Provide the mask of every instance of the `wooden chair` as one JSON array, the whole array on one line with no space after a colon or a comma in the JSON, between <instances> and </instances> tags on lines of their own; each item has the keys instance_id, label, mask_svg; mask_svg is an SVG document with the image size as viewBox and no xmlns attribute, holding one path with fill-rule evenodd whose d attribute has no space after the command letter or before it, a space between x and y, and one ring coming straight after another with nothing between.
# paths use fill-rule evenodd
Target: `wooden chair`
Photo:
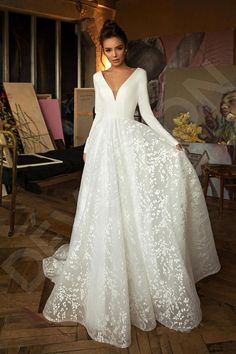
<instances>
[{"instance_id":1,"label":"wooden chair","mask_svg":"<svg viewBox=\"0 0 236 354\"><path fill-rule=\"evenodd\" d=\"M203 188L205 197L207 196L207 192L210 178L215 178L219 179L220 183L220 188L219 205L220 213L224 212L223 211L224 197L224 192L225 188L231 191L232 191L234 201L236 198L236 149L234 146L233 156L232 160L233 164L232 165L220 164L213 164L209 163L203 166L202 167L204 178Z\"/></svg>"},{"instance_id":2,"label":"wooden chair","mask_svg":"<svg viewBox=\"0 0 236 354\"><path fill-rule=\"evenodd\" d=\"M12 169L12 191L11 195L10 216L10 225L8 235L9 237L13 235L14 231L15 223L16 201L17 183L17 168L16 164L17 156L17 142L15 137L13 133L9 131L4 130L0 130L0 206L2 206L2 197L3 175L3 167Z\"/></svg>"},{"instance_id":3,"label":"wooden chair","mask_svg":"<svg viewBox=\"0 0 236 354\"><path fill-rule=\"evenodd\" d=\"M34 178L39 172L39 170L35 172L32 181L27 182L29 188L29 182L33 182L37 188L37 192L39 193L43 190L51 188L54 186L74 179L79 180L83 169L83 146L70 149L64 149L60 151L59 150L56 159L55 156L56 150L51 151L52 155L49 156L50 151L43 156L51 161L47 161L45 166L43 166L42 159L42 153L41 155L40 162L32 164L28 162L22 164L22 157L26 156L23 154L17 154L17 140L12 132L0 129L0 206L3 206L2 187L4 180L9 179L9 188L11 191L10 218L10 228L7 236L13 236L15 225L16 201L17 187L20 186L27 189L20 180L24 171L30 173L30 169L40 169L41 172L47 165L56 166L62 166L60 170L57 167L56 171L47 171L46 178L44 173L39 174L37 179ZM38 154L31 154L34 157ZM26 155L27 159L30 156Z\"/></svg>"}]
</instances>

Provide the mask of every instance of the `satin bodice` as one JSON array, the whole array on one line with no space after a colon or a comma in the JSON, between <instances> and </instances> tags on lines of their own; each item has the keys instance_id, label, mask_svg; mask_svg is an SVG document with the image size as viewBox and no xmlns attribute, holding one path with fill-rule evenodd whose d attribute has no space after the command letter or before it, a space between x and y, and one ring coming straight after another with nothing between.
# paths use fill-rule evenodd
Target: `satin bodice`
<instances>
[{"instance_id":1,"label":"satin bodice","mask_svg":"<svg viewBox=\"0 0 236 354\"><path fill-rule=\"evenodd\" d=\"M115 98L110 86L108 84L101 71L95 73L93 78L95 90L95 110L96 116L86 143L84 152L86 152L87 143L90 139L94 129L98 122L104 121L121 120L127 120L134 119L135 110L138 104L143 120L155 131L158 137L163 138L168 143L173 146L177 145L178 141L170 134L167 131L158 121L151 110L147 87L147 76L146 71L140 68L137 68L120 87Z\"/></svg>"}]
</instances>

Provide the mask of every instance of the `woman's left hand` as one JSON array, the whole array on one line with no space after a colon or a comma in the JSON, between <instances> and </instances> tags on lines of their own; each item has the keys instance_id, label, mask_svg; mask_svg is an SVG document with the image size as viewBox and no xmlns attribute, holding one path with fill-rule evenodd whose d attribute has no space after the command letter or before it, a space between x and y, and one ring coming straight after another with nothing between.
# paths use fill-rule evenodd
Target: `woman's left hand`
<instances>
[{"instance_id":1,"label":"woman's left hand","mask_svg":"<svg viewBox=\"0 0 236 354\"><path fill-rule=\"evenodd\" d=\"M181 144L177 144L176 147L177 150L182 151L184 150L184 148Z\"/></svg>"}]
</instances>

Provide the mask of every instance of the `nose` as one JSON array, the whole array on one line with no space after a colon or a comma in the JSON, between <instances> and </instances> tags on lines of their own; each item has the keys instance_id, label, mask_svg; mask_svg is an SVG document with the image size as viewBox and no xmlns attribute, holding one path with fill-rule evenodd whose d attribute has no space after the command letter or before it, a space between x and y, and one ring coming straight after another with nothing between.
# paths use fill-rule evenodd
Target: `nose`
<instances>
[{"instance_id":1,"label":"nose","mask_svg":"<svg viewBox=\"0 0 236 354\"><path fill-rule=\"evenodd\" d=\"M228 108L228 104L226 102L222 102L221 104L221 108Z\"/></svg>"},{"instance_id":2,"label":"nose","mask_svg":"<svg viewBox=\"0 0 236 354\"><path fill-rule=\"evenodd\" d=\"M113 58L117 57L117 53L116 50L113 50L112 53Z\"/></svg>"}]
</instances>

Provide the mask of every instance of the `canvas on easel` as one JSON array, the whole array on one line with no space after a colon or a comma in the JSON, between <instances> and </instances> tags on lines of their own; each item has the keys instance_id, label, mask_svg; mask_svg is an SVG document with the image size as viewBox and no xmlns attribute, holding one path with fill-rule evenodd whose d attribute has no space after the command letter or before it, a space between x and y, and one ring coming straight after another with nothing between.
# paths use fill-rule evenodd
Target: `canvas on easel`
<instances>
[{"instance_id":1,"label":"canvas on easel","mask_svg":"<svg viewBox=\"0 0 236 354\"><path fill-rule=\"evenodd\" d=\"M3 83L3 84L12 113L14 117L24 150L24 153L41 153L49 151L55 149L43 117L38 101L37 97L32 84L30 83L7 83Z\"/></svg>"},{"instance_id":2,"label":"canvas on easel","mask_svg":"<svg viewBox=\"0 0 236 354\"><path fill-rule=\"evenodd\" d=\"M89 134L90 129L93 122L93 113L95 97L95 93L93 88L75 88L74 93L74 146L80 146L84 144Z\"/></svg>"},{"instance_id":3,"label":"canvas on easel","mask_svg":"<svg viewBox=\"0 0 236 354\"><path fill-rule=\"evenodd\" d=\"M39 99L39 104L47 126L52 135L55 140L62 140L64 144L65 143L63 131L61 115L60 104L58 99L46 98L48 99Z\"/></svg>"}]
</instances>

